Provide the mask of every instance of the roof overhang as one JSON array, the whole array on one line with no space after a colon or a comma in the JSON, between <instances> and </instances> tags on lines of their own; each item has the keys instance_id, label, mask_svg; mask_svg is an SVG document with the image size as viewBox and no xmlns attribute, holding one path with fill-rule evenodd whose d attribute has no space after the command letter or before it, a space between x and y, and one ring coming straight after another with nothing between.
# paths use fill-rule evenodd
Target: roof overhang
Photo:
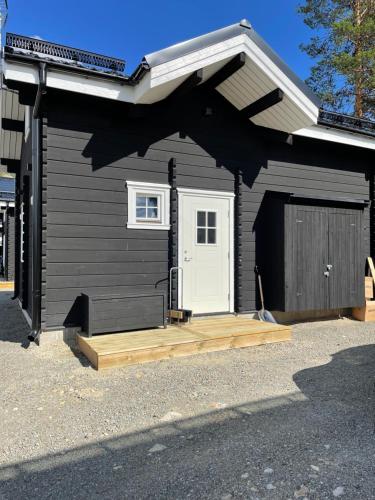
<instances>
[{"instance_id":1,"label":"roof overhang","mask_svg":"<svg viewBox=\"0 0 375 500\"><path fill-rule=\"evenodd\" d=\"M283 98L250 118L257 125L291 133L311 126L317 123L319 112L319 102L304 83L298 78L245 21L145 56L142 64L148 68L140 80L122 79L92 72L85 73L68 66L58 65L48 61L47 87L136 104L152 104L166 98L197 70L201 70L203 75L201 85L237 55L243 52L246 56L245 64L215 89L240 111L278 89L283 93ZM37 85L38 79L37 59L9 54L6 58L4 75L6 80L14 80Z\"/></svg>"},{"instance_id":2,"label":"roof overhang","mask_svg":"<svg viewBox=\"0 0 375 500\"><path fill-rule=\"evenodd\" d=\"M332 142L375 150L375 142L374 138L358 133L354 133L327 126L319 125L315 125L297 131L293 134L300 136L315 139Z\"/></svg>"},{"instance_id":3,"label":"roof overhang","mask_svg":"<svg viewBox=\"0 0 375 500\"><path fill-rule=\"evenodd\" d=\"M150 103L163 99L182 81L196 70L203 68L203 83L240 52L247 54L244 66L222 83L216 89L240 111L278 88L285 94L283 100L251 118L251 121L257 125L291 133L300 129L317 123L320 103L308 88L285 64L246 22L237 24L145 56L145 60L150 67L149 78L149 90L141 96L139 102Z\"/></svg>"}]
</instances>

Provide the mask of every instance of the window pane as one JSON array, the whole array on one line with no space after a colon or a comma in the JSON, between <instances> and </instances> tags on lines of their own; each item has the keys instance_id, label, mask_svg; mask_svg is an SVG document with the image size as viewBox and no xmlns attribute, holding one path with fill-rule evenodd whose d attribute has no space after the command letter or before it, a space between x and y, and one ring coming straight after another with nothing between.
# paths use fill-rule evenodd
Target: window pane
<instances>
[{"instance_id":1,"label":"window pane","mask_svg":"<svg viewBox=\"0 0 375 500\"><path fill-rule=\"evenodd\" d=\"M145 196L141 196L137 195L136 198L136 206L139 207L145 207L146 205L146 198Z\"/></svg>"},{"instance_id":2,"label":"window pane","mask_svg":"<svg viewBox=\"0 0 375 500\"><path fill-rule=\"evenodd\" d=\"M197 231L197 243L201 244L205 244L206 242L206 229L202 229L198 228Z\"/></svg>"},{"instance_id":3,"label":"window pane","mask_svg":"<svg viewBox=\"0 0 375 500\"><path fill-rule=\"evenodd\" d=\"M157 207L158 205L158 198L156 197L148 197L148 206L151 207Z\"/></svg>"},{"instance_id":4,"label":"window pane","mask_svg":"<svg viewBox=\"0 0 375 500\"><path fill-rule=\"evenodd\" d=\"M206 226L206 212L202 211L198 211L197 214L197 226L199 227Z\"/></svg>"},{"instance_id":5,"label":"window pane","mask_svg":"<svg viewBox=\"0 0 375 500\"><path fill-rule=\"evenodd\" d=\"M208 243L211 244L216 244L216 229L208 229Z\"/></svg>"},{"instance_id":6,"label":"window pane","mask_svg":"<svg viewBox=\"0 0 375 500\"><path fill-rule=\"evenodd\" d=\"M137 208L136 211L136 217L139 218L146 218L146 208Z\"/></svg>"},{"instance_id":7,"label":"window pane","mask_svg":"<svg viewBox=\"0 0 375 500\"><path fill-rule=\"evenodd\" d=\"M147 210L147 216L148 218L157 219L158 217L158 209L156 208L152 208L148 207Z\"/></svg>"},{"instance_id":8,"label":"window pane","mask_svg":"<svg viewBox=\"0 0 375 500\"><path fill-rule=\"evenodd\" d=\"M216 212L208 212L208 227L216 227Z\"/></svg>"}]
</instances>

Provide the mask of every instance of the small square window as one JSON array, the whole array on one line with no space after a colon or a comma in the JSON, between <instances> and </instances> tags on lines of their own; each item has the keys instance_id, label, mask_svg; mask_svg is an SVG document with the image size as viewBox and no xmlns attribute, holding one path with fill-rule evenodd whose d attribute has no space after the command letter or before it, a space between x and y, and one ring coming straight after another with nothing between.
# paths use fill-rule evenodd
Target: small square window
<instances>
[{"instance_id":1,"label":"small square window","mask_svg":"<svg viewBox=\"0 0 375 500\"><path fill-rule=\"evenodd\" d=\"M216 212L199 210L197 213L196 240L197 244L204 245L212 245L216 244L216 234L217 230L216 221Z\"/></svg>"},{"instance_id":2,"label":"small square window","mask_svg":"<svg viewBox=\"0 0 375 500\"><path fill-rule=\"evenodd\" d=\"M169 207L170 185L143 183L131 181L127 181L128 199L128 220L127 227L133 229L162 229L167 230L170 228L169 223Z\"/></svg>"},{"instance_id":3,"label":"small square window","mask_svg":"<svg viewBox=\"0 0 375 500\"><path fill-rule=\"evenodd\" d=\"M149 196L146 194L140 194L136 193L136 215L137 221L142 219L148 221L159 221L160 203L160 196Z\"/></svg>"}]
</instances>

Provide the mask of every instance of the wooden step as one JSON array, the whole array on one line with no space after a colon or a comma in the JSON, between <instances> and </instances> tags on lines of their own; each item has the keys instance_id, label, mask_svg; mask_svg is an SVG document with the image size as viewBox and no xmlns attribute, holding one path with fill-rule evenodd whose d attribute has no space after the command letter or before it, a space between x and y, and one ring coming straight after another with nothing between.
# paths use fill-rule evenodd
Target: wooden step
<instances>
[{"instance_id":1,"label":"wooden step","mask_svg":"<svg viewBox=\"0 0 375 500\"><path fill-rule=\"evenodd\" d=\"M137 364L164 359L214 351L246 347L291 340L291 327L263 322L238 316L227 318L215 318L195 320L182 326L171 326L166 329L156 329L101 335L88 338L81 335L77 336L78 345L81 351L89 360L96 369Z\"/></svg>"},{"instance_id":2,"label":"wooden step","mask_svg":"<svg viewBox=\"0 0 375 500\"><path fill-rule=\"evenodd\" d=\"M12 281L0 281L0 291L12 291L14 288L14 282Z\"/></svg>"}]
</instances>

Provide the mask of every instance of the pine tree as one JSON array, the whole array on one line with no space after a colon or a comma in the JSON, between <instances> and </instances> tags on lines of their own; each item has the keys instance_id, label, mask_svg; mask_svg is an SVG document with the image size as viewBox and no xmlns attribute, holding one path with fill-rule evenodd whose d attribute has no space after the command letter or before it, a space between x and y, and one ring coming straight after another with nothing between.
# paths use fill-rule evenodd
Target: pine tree
<instances>
[{"instance_id":1,"label":"pine tree","mask_svg":"<svg viewBox=\"0 0 375 500\"><path fill-rule=\"evenodd\" d=\"M301 48L311 57L317 61L311 70L311 74L307 81L310 86L320 97L326 109L353 114L358 117L375 118L375 0L305 0L303 5L299 5L298 12L303 15L305 24L315 31L308 44L302 44Z\"/></svg>"}]
</instances>

